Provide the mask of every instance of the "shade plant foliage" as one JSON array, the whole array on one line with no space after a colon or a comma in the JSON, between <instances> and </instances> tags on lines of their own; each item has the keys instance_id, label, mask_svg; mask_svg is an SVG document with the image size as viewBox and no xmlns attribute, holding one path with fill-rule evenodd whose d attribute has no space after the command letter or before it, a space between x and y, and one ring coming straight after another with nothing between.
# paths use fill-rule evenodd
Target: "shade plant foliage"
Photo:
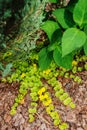
<instances>
[{"instance_id":1,"label":"shade plant foliage","mask_svg":"<svg viewBox=\"0 0 87 130\"><path fill-rule=\"evenodd\" d=\"M28 109L29 117L29 122L33 122L35 119L35 114L38 115L37 109L39 100L45 108L45 110L52 119L53 123L61 130L65 130L68 128L68 124L61 119L60 115L56 109L54 105L51 93L49 92L50 88L54 94L54 97L58 98L62 104L71 108L72 109L76 107L72 99L69 95L64 89L64 86L58 80L58 76L62 76L66 78L70 78L76 82L81 83L82 81L80 77L78 76L77 72L80 72L84 70L87 70L87 66L86 62L87 60L87 56L80 56L80 59L76 54L79 52L84 51L84 54L87 55L87 22L86 15L87 17L86 4L86 0L80 1L82 0L71 0L67 6L66 0L41 0L33 1L25 0L25 5L14 14L16 21L19 20L19 17L21 13L20 27L18 29L17 36L12 39L6 40L7 46L5 51L2 55L2 59L6 61L11 61L5 66L0 62L0 69L2 72L2 77L1 82L6 82L10 83L15 82L19 82L20 86L18 94L14 101L14 103L11 109L10 114L12 115L16 114L16 111L19 104L24 104L25 100L24 100L27 93L29 92L30 104ZM41 50L41 47L38 55L38 46L36 43L41 34L37 33L42 30L46 33L47 37L48 44L44 45ZM47 13L52 15L51 17L47 17L45 9L46 2L50 2L54 4L58 4L58 8L53 9L53 11ZM7 9L8 10L6 14L4 14L6 17L5 22L6 20L6 28L8 19L11 17L12 11L11 12ZM79 62L84 65L82 67ZM69 72L68 70L72 68ZM82 8L79 7L84 7ZM75 55L75 60L74 58ZM12 68L12 73L11 71Z\"/></svg>"},{"instance_id":2,"label":"shade plant foliage","mask_svg":"<svg viewBox=\"0 0 87 130\"><path fill-rule=\"evenodd\" d=\"M39 54L39 64L42 69L46 69L53 59L57 65L60 66L61 66L67 69L71 69L72 67L72 61L74 57L77 52L84 51L85 55L87 55L87 12L86 8L87 8L86 0L80 1L82 0L79 0L72 2L72 0L71 0L69 4L66 7L58 8L53 11L52 12L53 19L46 20L42 26L41 25L41 29L45 31L48 37L50 44L41 50ZM44 59L42 58L43 54L44 52L46 56L47 54L46 60L49 64L48 64L44 66ZM53 56L49 57L50 53ZM54 1L53 1L51 2L56 2ZM49 59L51 60L48 60Z\"/></svg>"}]
</instances>

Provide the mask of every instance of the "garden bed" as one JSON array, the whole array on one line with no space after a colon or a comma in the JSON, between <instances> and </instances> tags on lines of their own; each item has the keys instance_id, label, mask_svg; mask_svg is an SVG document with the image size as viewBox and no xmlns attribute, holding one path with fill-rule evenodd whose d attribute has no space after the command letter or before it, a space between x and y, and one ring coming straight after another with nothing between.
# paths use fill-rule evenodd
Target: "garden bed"
<instances>
[{"instance_id":1,"label":"garden bed","mask_svg":"<svg viewBox=\"0 0 87 130\"><path fill-rule=\"evenodd\" d=\"M44 107L41 103L40 101L38 105L38 110L35 116L36 117L34 122L33 123L29 123L28 120L28 109L30 100L29 93L25 96L23 104L19 105L17 109L17 113L13 116L10 115L10 111L15 98L16 97L18 93L19 85L18 83L6 84L8 83L0 83L0 130L58 130L58 127L54 127L52 120L49 115L47 115ZM52 95L53 101L53 102L55 105L56 110L58 111L61 116L62 120L68 123L69 127L68 130L87 130L87 71L85 71L78 74L80 75L83 80L81 84L78 84L74 82L71 80L63 78L58 78L61 82L65 90L69 93L76 105L76 108L72 110L68 107L66 107L60 103L61 102ZM50 92L52 94L52 90L49 90Z\"/></svg>"}]
</instances>

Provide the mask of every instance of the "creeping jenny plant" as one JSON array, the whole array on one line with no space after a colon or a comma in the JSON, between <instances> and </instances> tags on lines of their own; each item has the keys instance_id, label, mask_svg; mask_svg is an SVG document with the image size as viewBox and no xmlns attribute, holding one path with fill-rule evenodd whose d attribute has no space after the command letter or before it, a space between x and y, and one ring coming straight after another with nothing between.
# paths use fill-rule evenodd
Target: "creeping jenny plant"
<instances>
[{"instance_id":1,"label":"creeping jenny plant","mask_svg":"<svg viewBox=\"0 0 87 130\"><path fill-rule=\"evenodd\" d=\"M30 102L28 110L29 116L29 122L33 122L35 119L35 115L38 111L37 112L38 105L38 101L40 100L44 106L46 111L48 115L52 118L54 125L59 126L59 129L61 130L65 130L68 126L69 125L64 122L63 122L58 111L59 110L56 110L52 100L51 93L48 91L49 85L54 89L55 93L54 92L55 97L59 99L64 105L69 107L71 108L75 108L75 105L67 92L66 93L62 87L62 85L57 79L58 73L56 64L53 62L50 67L49 69L43 71L39 68L38 67L37 60L38 62L38 57L35 52L35 55L30 56L29 62L27 61L20 62L14 63L15 72L13 72L11 76L7 77L7 81L11 83L11 82L16 81L20 81L20 85L19 92L16 98L15 99L14 103L11 109L10 114L12 115L16 114L16 110L19 104L24 104L25 101L24 100L25 95L28 93L28 89L30 92L31 102ZM42 79L45 79L47 82L45 85Z\"/></svg>"},{"instance_id":2,"label":"creeping jenny plant","mask_svg":"<svg viewBox=\"0 0 87 130\"><path fill-rule=\"evenodd\" d=\"M69 93L66 92L63 87L61 83L61 82L58 81L58 76L63 76L66 78L71 78L75 81L79 83L83 82L82 81L80 77L79 78L77 74L79 71L86 70L87 70L87 56L81 56L79 59L78 56L76 56L72 63L73 67L72 71L68 71L64 68L60 67L59 69L53 60L50 66L47 70L43 70L43 72L38 66L38 57L37 53L33 53L35 54L30 55L29 61L15 61L13 65L15 69L15 71L9 76L5 79L6 78L2 78L2 82L6 82L6 80L10 83L18 81L20 84L19 92L17 96L11 109L10 114L12 115L16 114L16 110L19 104L23 104L25 103L24 99L26 94L29 92L30 92L29 97L31 98L28 110L29 116L29 122L33 122L35 119L35 114L37 114L38 110L38 101L41 100L39 101L43 104L48 115L52 118L54 125L58 126L60 130L65 130L68 126L69 125L62 121L60 114L56 108L55 109L53 98L52 100L52 95L49 90L52 89L54 93L54 97L57 98L65 106L71 107L69 108L74 109L76 105L74 103L72 99L71 97L70 99ZM79 66L80 64L79 65L80 61L82 63L83 61L83 67ZM43 78L46 82L44 84L43 80Z\"/></svg>"}]
</instances>

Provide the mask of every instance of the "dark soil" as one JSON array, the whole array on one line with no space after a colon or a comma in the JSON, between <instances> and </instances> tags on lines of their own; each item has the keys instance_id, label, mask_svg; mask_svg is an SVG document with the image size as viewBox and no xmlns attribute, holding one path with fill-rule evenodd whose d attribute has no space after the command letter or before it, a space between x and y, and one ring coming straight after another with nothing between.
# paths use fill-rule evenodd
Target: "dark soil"
<instances>
[{"instance_id":1,"label":"dark soil","mask_svg":"<svg viewBox=\"0 0 87 130\"><path fill-rule=\"evenodd\" d=\"M53 123L50 117L46 114L44 106L40 103L42 102L39 103L38 111L36 115L36 119L33 123L29 123L28 120L28 112L27 112L29 105L30 100L29 93L26 96L24 100L24 104L18 106L16 115L12 116L10 114L11 107L14 102L14 100L18 93L19 84L17 83L8 84L4 83L0 83L0 130L58 130L58 127L54 127ZM60 80L64 88L69 94L72 98L73 100L76 104L76 108L74 109L73 110L68 107L66 107L61 103L60 103L58 99L55 98L53 94L52 93L53 98L53 102L55 105L55 107L58 111L61 116L62 120L68 123L69 125L69 126L68 130L87 130L87 71L81 73L78 75L82 77L83 82L82 84L78 84L69 79L62 78L58 78L58 80Z\"/></svg>"}]
</instances>

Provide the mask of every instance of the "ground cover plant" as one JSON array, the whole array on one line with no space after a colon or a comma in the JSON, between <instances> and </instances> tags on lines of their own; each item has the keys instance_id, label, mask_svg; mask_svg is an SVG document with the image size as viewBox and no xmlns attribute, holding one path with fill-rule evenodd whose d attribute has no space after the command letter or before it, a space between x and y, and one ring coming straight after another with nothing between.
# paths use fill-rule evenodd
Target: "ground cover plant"
<instances>
[{"instance_id":1,"label":"ground cover plant","mask_svg":"<svg viewBox=\"0 0 87 130\"><path fill-rule=\"evenodd\" d=\"M58 76L67 78L68 79L70 78L79 84L82 83L81 77L78 76L78 72L83 72L81 71L87 70L87 42L86 44L87 39L87 35L86 30L87 22L86 18L87 14L86 7L86 0L80 1L82 0L74 1L72 5L72 0L71 1L66 7L66 1L61 1L61 3L55 0L51 0L49 1L56 4L58 3L59 8L55 9L47 14L51 13L51 17L49 19L45 18L43 13L45 6L45 2L49 2L48 1L42 2L43 6L41 6L41 2L41 1L38 0L37 2L33 1L31 3L31 7L36 7L33 13L30 7L27 8L29 12L26 14L21 23L20 26L18 37L14 40L14 45L10 46L12 47L4 53L2 53L3 60L12 62L6 65L6 68L1 62L0 67L0 68L2 72L2 77L1 82L6 82L10 83L15 82L19 82L20 84L19 92L17 96L14 101L14 103L11 109L10 114L12 115L16 114L16 111L19 104L24 104L24 99L29 90L30 94L31 102L28 110L29 116L29 122L31 122L32 123L35 119L35 115L37 114L38 108L38 104L39 102L43 104L48 115L51 117L54 124L56 127L57 125L60 130L65 130L68 128L68 124L65 122L63 122L58 111L55 107L52 99L52 95L49 90L52 89L54 93L55 98L58 98L58 101L62 103L64 105L71 108L73 110L76 106L73 100L65 90L61 83L61 82L58 81ZM36 31L40 29L42 29L47 35L46 39L50 43L45 45L43 40L43 47L39 49L40 51L38 54L38 46L36 46L36 42L38 38L39 40L40 34ZM13 61L12 57L16 57L18 58ZM33 16L35 15L36 16L37 13L38 18ZM83 10L79 7L83 6ZM30 31L29 29L28 29L30 26L31 25ZM37 12L40 11L41 13L40 14ZM32 15L30 15L29 11L30 13L31 11ZM32 16L29 19L29 15ZM30 3L27 3L27 7L28 5ZM40 10L38 10L39 8L40 6ZM79 18L79 14L80 12L80 16ZM14 50L16 50L16 54L15 52Z\"/></svg>"},{"instance_id":2,"label":"ground cover plant","mask_svg":"<svg viewBox=\"0 0 87 130\"><path fill-rule=\"evenodd\" d=\"M26 61L14 62L13 68L14 66L15 70L12 74L13 75L6 77L8 78L2 78L2 82L10 82L8 83L16 82L20 82L20 84L19 93L15 99L14 103L11 109L10 114L12 115L16 114L16 110L19 104L24 104L24 98L26 94L30 91L31 102L28 110L29 114L29 122L33 122L35 119L35 114L37 114L38 103L39 99L45 107L47 113L53 120L54 125L58 126L60 130L66 130L64 129L68 128L68 124L62 121L62 120L58 112L53 104L51 93L49 93L49 88L53 89L55 97L59 99L62 104L71 108L72 109L76 107L72 98L70 98L69 93L65 92L63 87L61 83L61 82L58 81L58 76L62 76L66 78L71 78L76 82L80 83L82 82L81 78L77 75L77 72L81 72L83 70L87 70L87 65L85 62L87 61L87 57L85 56L81 56L79 60L78 57L72 62L73 66L72 72L70 72L63 68L60 68L58 69L56 64L53 61L52 63L48 69L42 71L38 66L38 57L37 53L33 53L30 57L29 61ZM80 64L78 63L82 63L84 64L83 67L78 65ZM45 79L45 83L44 81Z\"/></svg>"}]
</instances>

